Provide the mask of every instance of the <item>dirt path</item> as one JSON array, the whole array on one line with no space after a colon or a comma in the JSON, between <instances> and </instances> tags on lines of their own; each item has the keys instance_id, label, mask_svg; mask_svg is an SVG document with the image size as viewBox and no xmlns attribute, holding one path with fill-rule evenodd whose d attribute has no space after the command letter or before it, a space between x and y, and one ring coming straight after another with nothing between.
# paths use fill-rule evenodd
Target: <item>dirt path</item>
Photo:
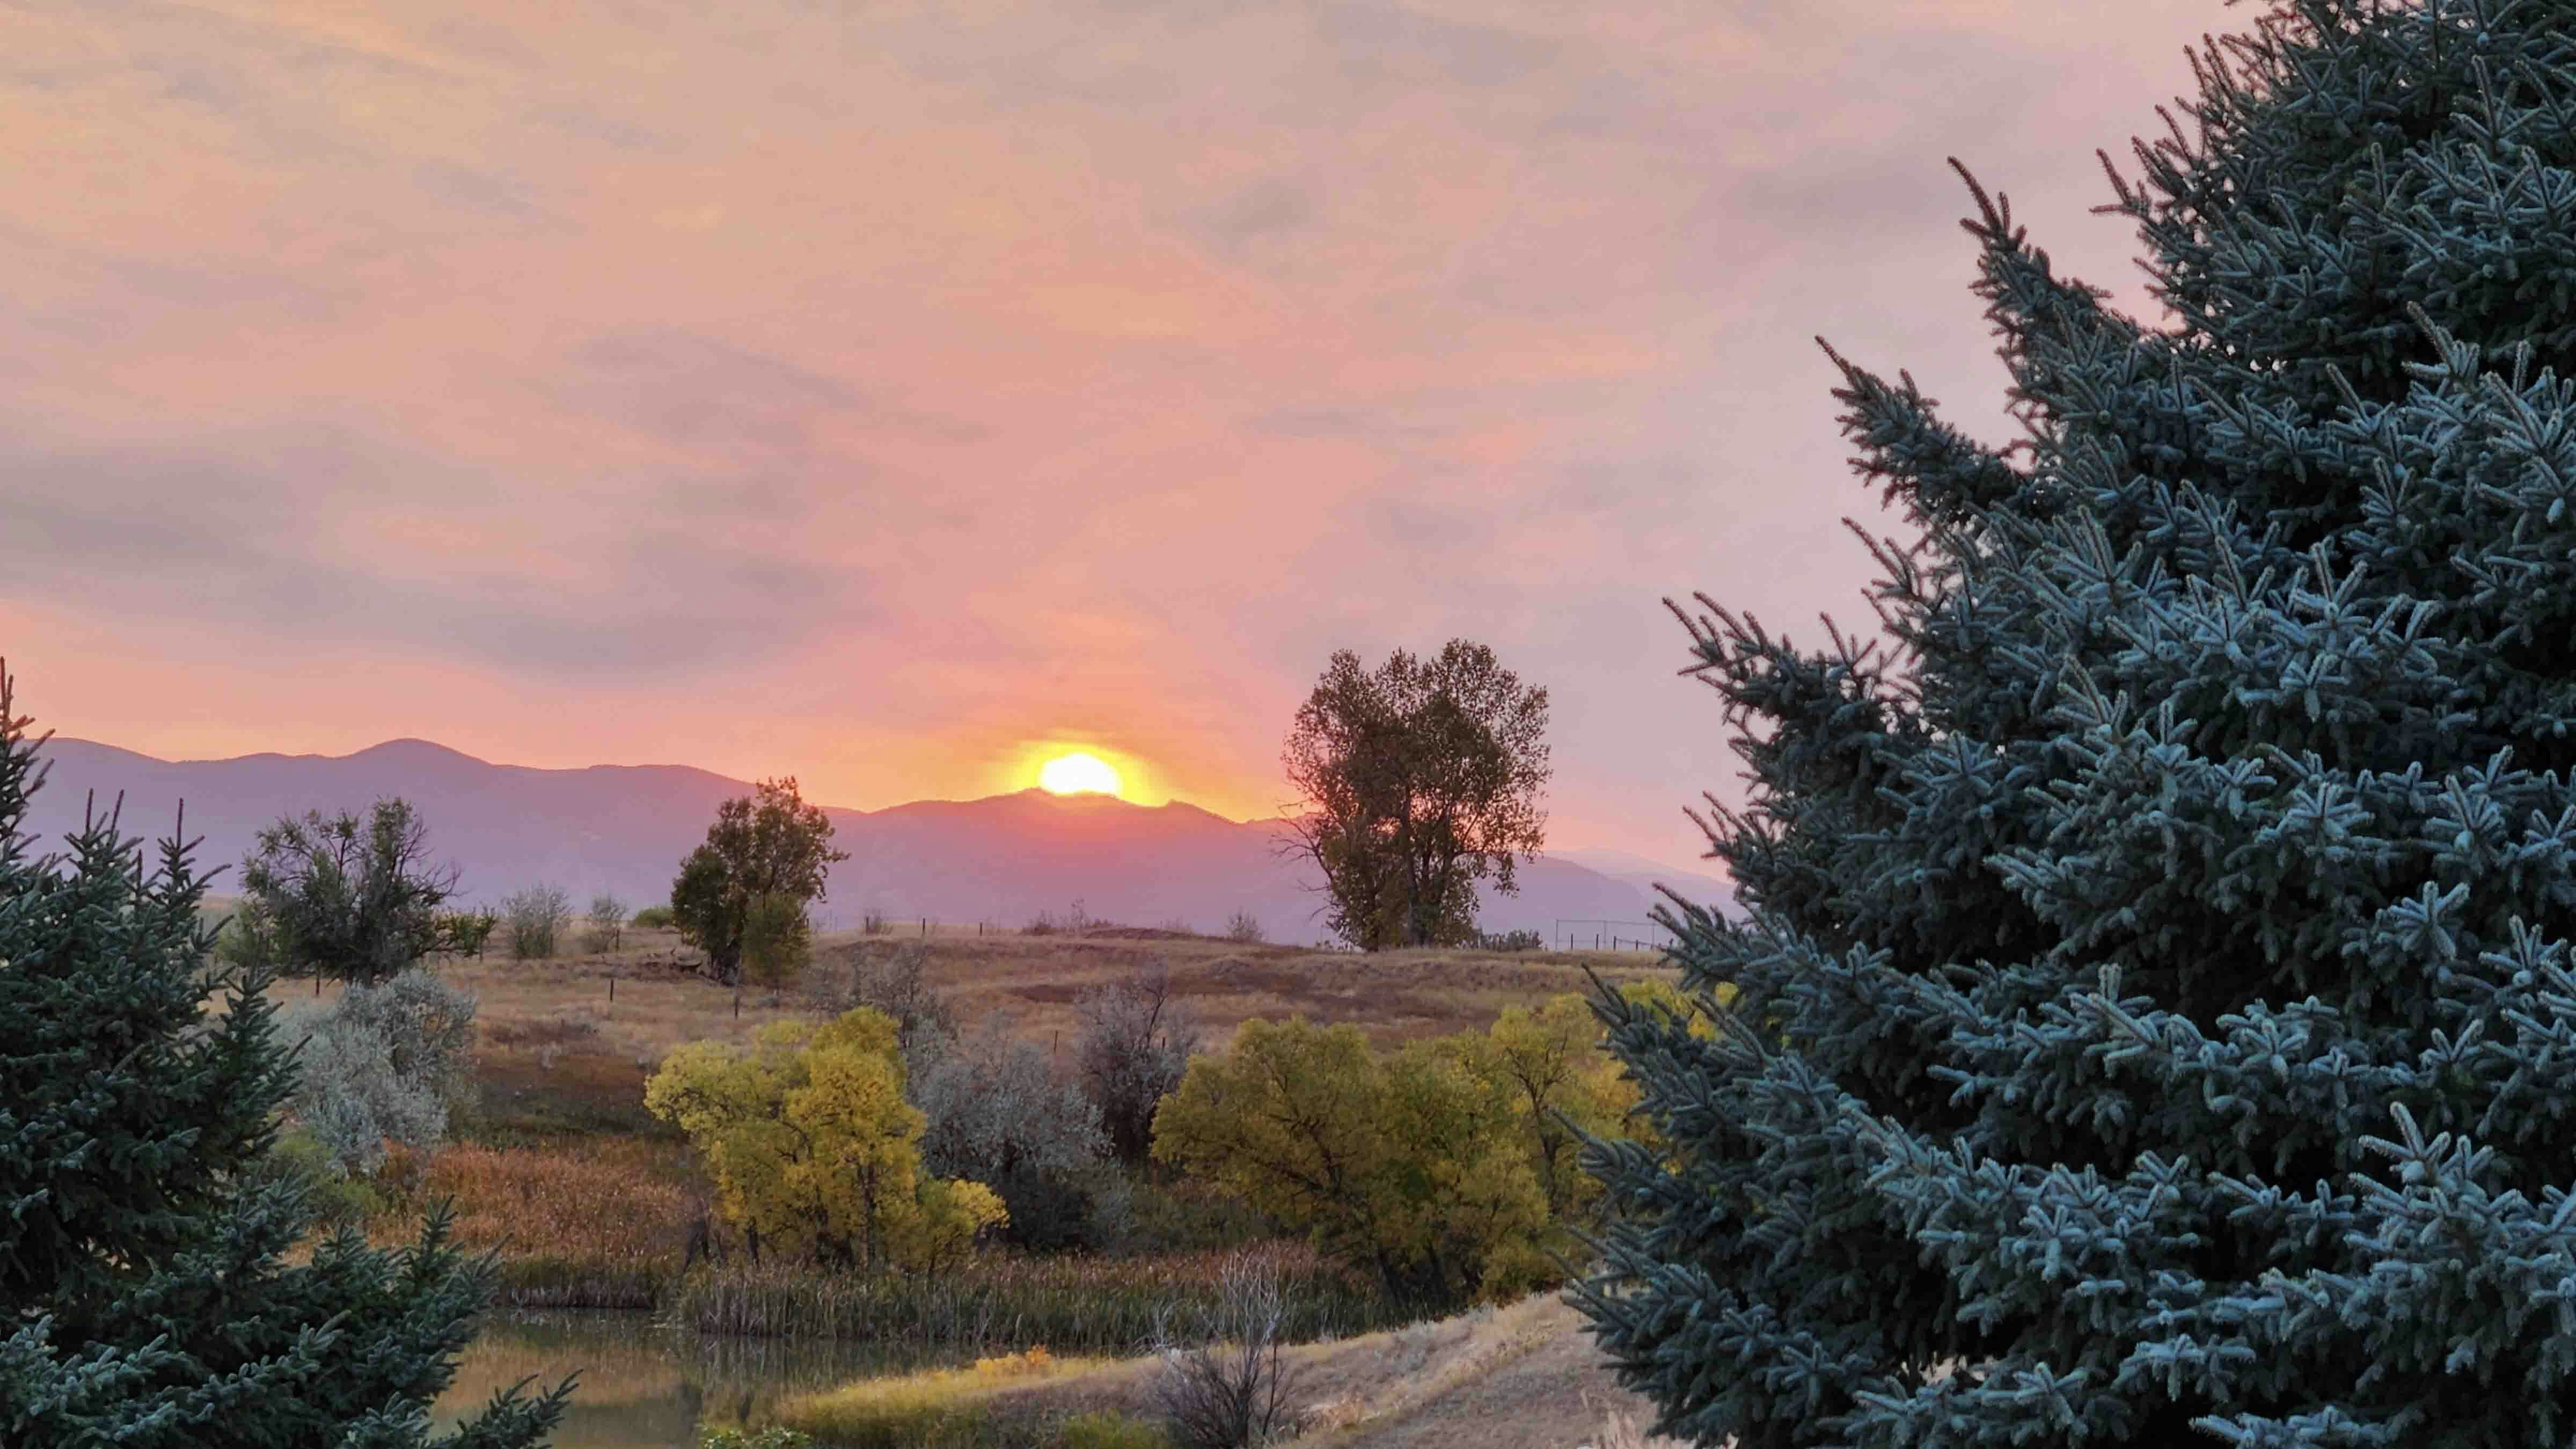
<instances>
[{"instance_id":1,"label":"dirt path","mask_svg":"<svg viewBox=\"0 0 2576 1449\"><path fill-rule=\"evenodd\" d=\"M1565 1331L1528 1348L1479 1375L1453 1385L1429 1401L1367 1429L1351 1442L1354 1449L1569 1449L1597 1445L1610 1413L1624 1410L1634 1422L1646 1422L1651 1416L1643 1400L1616 1387L1590 1337L1568 1322Z\"/></svg>"},{"instance_id":2,"label":"dirt path","mask_svg":"<svg viewBox=\"0 0 2576 1449\"><path fill-rule=\"evenodd\" d=\"M1552 1295L1543 1295L1481 1317L1472 1316L1325 1348L1307 1363L1303 1386L1322 1423L1297 1446L1315 1449L1651 1449L1634 1431L1653 1417L1644 1400L1617 1387L1577 1312ZM1605 1435L1615 1416L1625 1417L1628 1433Z\"/></svg>"}]
</instances>

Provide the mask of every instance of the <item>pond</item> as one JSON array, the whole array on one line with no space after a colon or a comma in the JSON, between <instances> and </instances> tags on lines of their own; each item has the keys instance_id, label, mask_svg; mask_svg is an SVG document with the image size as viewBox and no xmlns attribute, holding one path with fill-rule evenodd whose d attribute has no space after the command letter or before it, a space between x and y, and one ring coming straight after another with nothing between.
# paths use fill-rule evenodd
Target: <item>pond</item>
<instances>
[{"instance_id":1,"label":"pond","mask_svg":"<svg viewBox=\"0 0 2576 1449\"><path fill-rule=\"evenodd\" d=\"M760 1421L784 1398L862 1377L964 1362L972 1355L837 1341L710 1337L657 1325L645 1314L605 1312L506 1312L495 1314L459 1358L458 1378L433 1409L442 1427L477 1409L497 1392L534 1374L540 1389L577 1370L580 1378L566 1416L551 1442L559 1449L687 1449L697 1443L699 1428Z\"/></svg>"}]
</instances>

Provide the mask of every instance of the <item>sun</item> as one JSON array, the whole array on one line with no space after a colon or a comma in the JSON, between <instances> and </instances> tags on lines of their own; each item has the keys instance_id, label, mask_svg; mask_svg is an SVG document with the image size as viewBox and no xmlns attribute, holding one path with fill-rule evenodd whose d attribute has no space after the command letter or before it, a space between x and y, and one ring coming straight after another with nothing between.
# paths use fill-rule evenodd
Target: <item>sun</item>
<instances>
[{"instance_id":1,"label":"sun","mask_svg":"<svg viewBox=\"0 0 2576 1449\"><path fill-rule=\"evenodd\" d=\"M1121 789L1121 779L1113 768L1093 755L1086 753L1070 753L1047 760L1039 772L1039 783L1045 789L1054 794L1097 793L1118 797Z\"/></svg>"}]
</instances>

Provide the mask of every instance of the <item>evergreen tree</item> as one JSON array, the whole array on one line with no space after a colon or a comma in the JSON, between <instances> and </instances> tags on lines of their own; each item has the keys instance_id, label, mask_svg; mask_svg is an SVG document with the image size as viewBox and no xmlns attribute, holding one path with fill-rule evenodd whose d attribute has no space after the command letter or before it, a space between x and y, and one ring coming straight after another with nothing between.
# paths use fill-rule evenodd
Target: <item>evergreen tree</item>
<instances>
[{"instance_id":1,"label":"evergreen tree","mask_svg":"<svg viewBox=\"0 0 2576 1449\"><path fill-rule=\"evenodd\" d=\"M1741 925L1678 901L1663 910L1692 990L1739 989L1707 1041L1604 993L1598 1005L1662 1145L1589 1144L1617 1217L1579 1299L1622 1376L1660 1405L1662 1432L1739 1445L2544 1445L2576 1433L2576 634L2576 390L2561 380L2576 320L2576 5L2512 0L2296 0L2195 63L2201 138L2135 148L2159 199L2111 174L2181 328L2149 333L2051 269L1974 181L1982 280L2029 440L1991 452L1935 418L1933 401L1836 358L1859 468L1907 507L1917 541L1866 541L1887 573L1873 594L1893 650L1845 637L1810 653L1707 600L1683 620L1750 767L1751 803L1702 821L1753 914Z\"/></svg>"},{"instance_id":2,"label":"evergreen tree","mask_svg":"<svg viewBox=\"0 0 2576 1449\"><path fill-rule=\"evenodd\" d=\"M539 1442L560 1416L567 1386L533 1399L500 1394L474 1422L433 1442L426 1407L453 1379L452 1361L491 1294L490 1262L459 1255L441 1213L412 1249L372 1250L352 1227L321 1240L306 1267L280 1263L311 1222L301 1185L260 1169L297 1070L266 998L267 970L218 963L196 912L205 891L182 839L164 841L157 871L146 874L139 843L118 837L114 812L92 816L60 856L34 857L21 826L40 777L37 749L0 673L0 1333L0 1443L63 1449L426 1445L511 1449Z\"/></svg>"}]
</instances>

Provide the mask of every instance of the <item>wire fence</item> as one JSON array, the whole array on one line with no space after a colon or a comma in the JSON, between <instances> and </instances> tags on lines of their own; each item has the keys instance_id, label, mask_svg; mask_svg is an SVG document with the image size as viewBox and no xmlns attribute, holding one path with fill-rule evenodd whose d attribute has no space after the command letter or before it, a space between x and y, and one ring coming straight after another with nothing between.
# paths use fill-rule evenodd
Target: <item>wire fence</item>
<instances>
[{"instance_id":1,"label":"wire fence","mask_svg":"<svg viewBox=\"0 0 2576 1449\"><path fill-rule=\"evenodd\" d=\"M1659 951L1674 943L1674 935L1656 922L1644 921L1581 920L1559 919L1554 922L1551 939L1554 950Z\"/></svg>"}]
</instances>

